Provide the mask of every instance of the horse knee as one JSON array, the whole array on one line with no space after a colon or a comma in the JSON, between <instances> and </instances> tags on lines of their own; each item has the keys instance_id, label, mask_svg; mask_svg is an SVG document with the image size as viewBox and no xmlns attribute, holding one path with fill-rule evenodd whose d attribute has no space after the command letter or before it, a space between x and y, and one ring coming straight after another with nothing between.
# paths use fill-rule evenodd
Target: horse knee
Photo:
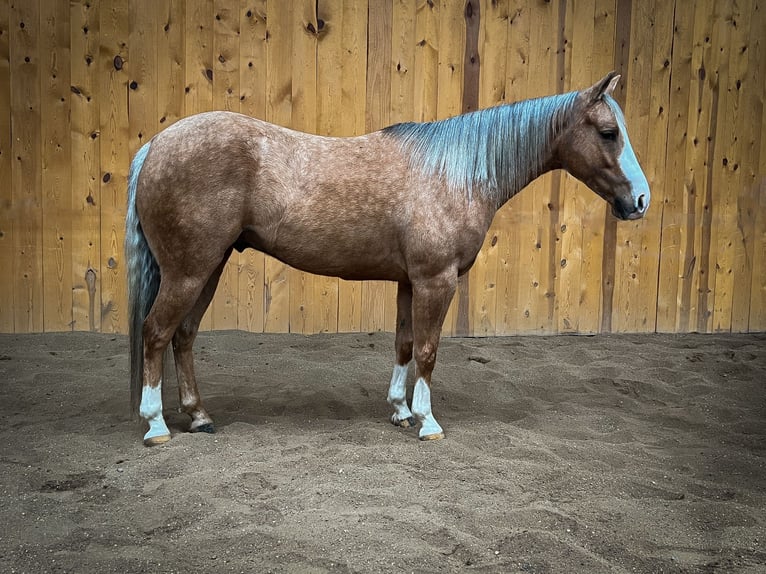
<instances>
[{"instance_id":1,"label":"horse knee","mask_svg":"<svg viewBox=\"0 0 766 574\"><path fill-rule=\"evenodd\" d=\"M427 343L418 347L415 351L415 357L418 367L422 374L426 375L430 375L434 367L436 360L437 346L431 343Z\"/></svg>"},{"instance_id":2,"label":"horse knee","mask_svg":"<svg viewBox=\"0 0 766 574\"><path fill-rule=\"evenodd\" d=\"M413 356L413 341L409 339L396 340L396 348L397 364L401 365L405 365L409 363Z\"/></svg>"}]
</instances>

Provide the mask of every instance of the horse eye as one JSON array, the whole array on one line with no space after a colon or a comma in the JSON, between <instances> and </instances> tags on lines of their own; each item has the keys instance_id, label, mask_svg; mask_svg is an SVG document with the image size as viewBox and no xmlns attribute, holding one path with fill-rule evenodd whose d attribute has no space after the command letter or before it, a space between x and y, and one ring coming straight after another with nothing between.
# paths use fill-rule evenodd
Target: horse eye
<instances>
[{"instance_id":1,"label":"horse eye","mask_svg":"<svg viewBox=\"0 0 766 574\"><path fill-rule=\"evenodd\" d=\"M615 130L604 130L599 132L601 138L607 141L616 141L617 137L617 131Z\"/></svg>"}]
</instances>

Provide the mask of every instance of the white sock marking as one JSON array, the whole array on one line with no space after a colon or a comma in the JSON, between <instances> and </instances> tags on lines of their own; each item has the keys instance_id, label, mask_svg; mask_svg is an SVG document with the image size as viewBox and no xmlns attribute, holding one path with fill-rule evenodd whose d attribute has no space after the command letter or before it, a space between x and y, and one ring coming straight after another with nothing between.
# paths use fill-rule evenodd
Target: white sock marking
<instances>
[{"instance_id":1,"label":"white sock marking","mask_svg":"<svg viewBox=\"0 0 766 574\"><path fill-rule=\"evenodd\" d=\"M144 386L142 392L142 398L139 411L141 416L149 423L149 431L144 435L144 440L154 437L167 435L171 434L164 420L162 413L161 381L157 387Z\"/></svg>"},{"instance_id":2,"label":"white sock marking","mask_svg":"<svg viewBox=\"0 0 766 574\"><path fill-rule=\"evenodd\" d=\"M413 413L416 419L422 423L419 433L420 438L432 435L443 433L442 427L438 424L433 416L431 408L431 394L429 386L422 377L417 379L413 395L412 408Z\"/></svg>"},{"instance_id":3,"label":"white sock marking","mask_svg":"<svg viewBox=\"0 0 766 574\"><path fill-rule=\"evenodd\" d=\"M396 424L413 416L407 405L406 398L406 381L408 370L408 365L395 365L390 384L387 400L390 405L394 407L395 412L390 419Z\"/></svg>"}]
</instances>

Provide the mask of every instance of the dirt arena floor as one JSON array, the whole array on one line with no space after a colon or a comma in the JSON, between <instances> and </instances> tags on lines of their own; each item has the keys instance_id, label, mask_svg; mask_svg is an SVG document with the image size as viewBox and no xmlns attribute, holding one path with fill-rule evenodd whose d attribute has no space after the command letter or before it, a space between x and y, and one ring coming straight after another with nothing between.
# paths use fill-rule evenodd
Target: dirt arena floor
<instances>
[{"instance_id":1,"label":"dirt arena floor","mask_svg":"<svg viewBox=\"0 0 766 574\"><path fill-rule=\"evenodd\" d=\"M178 414L175 378L167 386L165 410L174 440L153 449L142 446L143 424L131 419L128 406L127 339L123 336L88 334L0 335L0 573L337 572L507 572L548 573L766 572L766 335L661 335L525 337L443 340L435 376L433 411L448 435L445 441L420 443L415 432L392 427L385 398L393 357L393 335L383 333L305 336L218 332L200 335L196 346L202 394L219 430L216 435L188 434L186 416Z\"/></svg>"}]
</instances>

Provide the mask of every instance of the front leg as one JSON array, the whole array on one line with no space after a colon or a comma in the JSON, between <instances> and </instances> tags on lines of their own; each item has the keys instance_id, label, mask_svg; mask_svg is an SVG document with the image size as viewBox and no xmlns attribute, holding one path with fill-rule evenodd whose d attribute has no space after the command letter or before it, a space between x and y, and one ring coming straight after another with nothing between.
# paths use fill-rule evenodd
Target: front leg
<instances>
[{"instance_id":1,"label":"front leg","mask_svg":"<svg viewBox=\"0 0 766 574\"><path fill-rule=\"evenodd\" d=\"M446 271L441 275L414 285L413 302L414 351L417 365L417 379L412 400L412 411L415 418L421 425L419 436L420 440L436 440L444 438L443 430L434 417L431 406L431 376L435 363L442 325L457 285L457 271Z\"/></svg>"},{"instance_id":2,"label":"front leg","mask_svg":"<svg viewBox=\"0 0 766 574\"><path fill-rule=\"evenodd\" d=\"M396 349L396 360L388 392L387 401L396 410L391 417L391 422L395 425L404 428L412 428L416 424L406 400L406 382L409 364L412 358L413 337L412 326L412 287L408 284L400 283L397 292L397 317L395 345Z\"/></svg>"},{"instance_id":3,"label":"front leg","mask_svg":"<svg viewBox=\"0 0 766 574\"><path fill-rule=\"evenodd\" d=\"M387 402L394 408L394 412L391 416L391 420L392 424L405 428L410 428L415 427L416 423L406 401L406 381L408 370L408 365L395 365L394 368L387 398Z\"/></svg>"}]
</instances>

